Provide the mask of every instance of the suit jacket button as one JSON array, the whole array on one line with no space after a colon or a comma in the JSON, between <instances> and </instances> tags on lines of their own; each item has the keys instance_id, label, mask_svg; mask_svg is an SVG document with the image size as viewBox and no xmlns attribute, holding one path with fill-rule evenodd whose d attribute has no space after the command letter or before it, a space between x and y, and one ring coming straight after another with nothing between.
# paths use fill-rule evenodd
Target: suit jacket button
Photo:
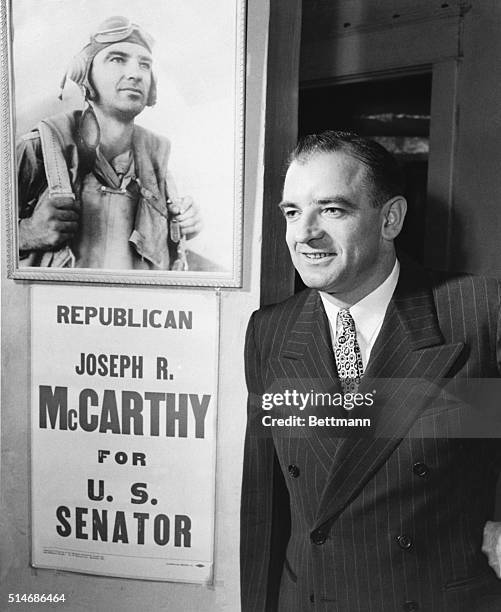
<instances>
[{"instance_id":1,"label":"suit jacket button","mask_svg":"<svg viewBox=\"0 0 501 612\"><path fill-rule=\"evenodd\" d=\"M311 541L316 545L321 545L325 543L327 539L327 534L320 529L315 529L311 534Z\"/></svg>"},{"instance_id":2,"label":"suit jacket button","mask_svg":"<svg viewBox=\"0 0 501 612\"><path fill-rule=\"evenodd\" d=\"M405 601L403 605L403 610L406 612L415 612L419 610L419 606L417 602L413 601Z\"/></svg>"},{"instance_id":3,"label":"suit jacket button","mask_svg":"<svg viewBox=\"0 0 501 612\"><path fill-rule=\"evenodd\" d=\"M413 466L413 470L414 474L418 476L423 478L427 477L429 473L429 469L427 465L422 462L416 462Z\"/></svg>"},{"instance_id":4,"label":"suit jacket button","mask_svg":"<svg viewBox=\"0 0 501 612\"><path fill-rule=\"evenodd\" d=\"M300 472L299 468L296 465L292 464L288 466L288 471L291 478L296 478L299 476Z\"/></svg>"},{"instance_id":5,"label":"suit jacket button","mask_svg":"<svg viewBox=\"0 0 501 612\"><path fill-rule=\"evenodd\" d=\"M404 534L396 537L396 539L399 545L402 549L410 549L412 546L412 540L410 536Z\"/></svg>"}]
</instances>

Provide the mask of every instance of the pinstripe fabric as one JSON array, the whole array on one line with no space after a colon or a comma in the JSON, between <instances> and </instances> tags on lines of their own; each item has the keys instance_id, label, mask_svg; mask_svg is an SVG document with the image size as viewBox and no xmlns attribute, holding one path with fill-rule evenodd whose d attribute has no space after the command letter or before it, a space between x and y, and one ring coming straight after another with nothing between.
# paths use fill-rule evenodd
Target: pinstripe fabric
<instances>
[{"instance_id":1,"label":"pinstripe fabric","mask_svg":"<svg viewBox=\"0 0 501 612\"><path fill-rule=\"evenodd\" d=\"M382 612L420 609L429 612L501 610L501 595L495 594L498 583L480 550L483 525L492 516L499 452L498 441L429 437L429 431L444 431L458 414L430 394L445 377L472 378L499 376L497 343L500 292L497 281L471 277L431 276L403 264L400 279L359 389L363 394L377 380L379 397L373 412L377 434L369 437L337 437L318 428L271 428L263 434L261 399L262 393L290 389L335 393L339 388L325 314L318 293L308 290L278 305L261 309L251 317L246 340L246 371L249 399L242 494L241 537L242 611L276 610L275 596L280 585L279 611L287 612L318 610L322 612ZM280 465L279 477L287 487L288 495L273 503L275 456ZM291 529L282 534L276 518L272 530L271 517L288 516L290 511ZM430 472L423 478L412 471L417 462L427 465ZM491 607L481 605L479 597L491 593ZM326 541L316 544L311 539L323 533ZM281 584L276 577L276 568L282 568ZM289 466L297 468L292 478Z\"/></svg>"}]
</instances>

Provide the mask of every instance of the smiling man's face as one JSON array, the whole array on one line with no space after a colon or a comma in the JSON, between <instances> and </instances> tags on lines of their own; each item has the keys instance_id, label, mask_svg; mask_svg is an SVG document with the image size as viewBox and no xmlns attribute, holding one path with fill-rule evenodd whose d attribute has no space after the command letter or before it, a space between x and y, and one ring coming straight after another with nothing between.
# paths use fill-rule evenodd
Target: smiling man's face
<instances>
[{"instance_id":1,"label":"smiling man's face","mask_svg":"<svg viewBox=\"0 0 501 612\"><path fill-rule=\"evenodd\" d=\"M152 57L148 50L142 46L135 43L123 42L118 42L107 47L98 53L94 58L91 71L91 80L97 93L97 98L94 102L105 114L127 120L131 120L143 110L147 101L152 79Z\"/></svg>"},{"instance_id":2,"label":"smiling man's face","mask_svg":"<svg viewBox=\"0 0 501 612\"><path fill-rule=\"evenodd\" d=\"M295 161L290 165L284 182L283 201L279 205L287 221L286 239L294 266L307 286L333 294L341 301L354 303L369 293L381 283L387 273L388 243L384 239L381 232L384 222L384 207L377 208L372 205L369 189L370 181L366 181L367 169L363 164L345 152L316 153L304 162Z\"/></svg>"}]
</instances>

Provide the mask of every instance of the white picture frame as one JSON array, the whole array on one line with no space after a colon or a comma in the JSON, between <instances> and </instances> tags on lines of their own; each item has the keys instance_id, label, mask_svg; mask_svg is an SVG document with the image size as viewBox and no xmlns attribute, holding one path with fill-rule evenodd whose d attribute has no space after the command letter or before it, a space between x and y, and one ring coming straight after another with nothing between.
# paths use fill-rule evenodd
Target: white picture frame
<instances>
[{"instance_id":1,"label":"white picture frame","mask_svg":"<svg viewBox=\"0 0 501 612\"><path fill-rule=\"evenodd\" d=\"M147 3L129 0L0 0L2 9L1 38L1 177L7 209L8 277L16 280L205 287L241 287L244 148L245 29L246 0L175 0L167 3L160 0L151 0ZM70 61L89 40L89 36L107 16L124 15L145 29L155 40L153 51L153 69L158 85L157 105L144 109L135 122L169 139L171 146L169 169L176 182L179 196L191 195L200 211L203 227L198 236L186 241L186 249L192 253L193 269L179 271L170 269L124 270L95 268L39 267L20 255L18 249L18 230L19 212L16 160L16 141L52 113L83 108L83 94L73 83L65 86L62 101L58 100L60 82Z\"/></svg>"}]
</instances>

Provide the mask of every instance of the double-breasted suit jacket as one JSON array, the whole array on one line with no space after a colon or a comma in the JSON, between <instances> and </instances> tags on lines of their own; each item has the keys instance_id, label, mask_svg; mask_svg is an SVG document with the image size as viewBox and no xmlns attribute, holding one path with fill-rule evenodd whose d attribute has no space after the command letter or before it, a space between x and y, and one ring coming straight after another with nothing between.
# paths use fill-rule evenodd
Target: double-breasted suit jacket
<instances>
[{"instance_id":1,"label":"double-breasted suit jacket","mask_svg":"<svg viewBox=\"0 0 501 612\"><path fill-rule=\"evenodd\" d=\"M501 442L495 439L468 438L457 424L473 409L442 389L446 383L499 378L499 309L500 291L497 281L470 276L454 277L429 273L405 263L358 392L374 392L374 406L364 408L364 415L372 414L372 428L355 436L331 427L263 426L262 394L281 390L322 391L334 394L339 388L327 319L318 292L309 289L284 302L255 312L249 324L246 342L246 370L249 398L241 509L241 553L242 611L281 610L285 611L376 612L423 610L427 612L501 610L501 595L496 594L499 582L481 550L483 526L493 515ZM273 413L285 418L292 408L281 404ZM303 410L306 417L317 409L314 405ZM342 417L343 409L332 407L332 414ZM348 415L355 418L358 407Z\"/></svg>"}]
</instances>

